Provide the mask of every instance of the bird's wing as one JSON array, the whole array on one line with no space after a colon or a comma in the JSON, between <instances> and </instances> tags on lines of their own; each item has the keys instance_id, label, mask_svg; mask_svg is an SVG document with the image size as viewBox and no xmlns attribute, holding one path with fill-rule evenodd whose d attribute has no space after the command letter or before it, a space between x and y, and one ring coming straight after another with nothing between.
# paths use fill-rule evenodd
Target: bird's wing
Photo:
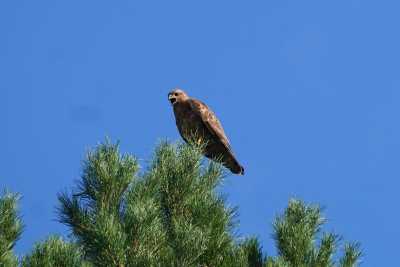
<instances>
[{"instance_id":1,"label":"bird's wing","mask_svg":"<svg viewBox=\"0 0 400 267\"><path fill-rule=\"evenodd\" d=\"M205 104L198 100L194 99L190 99L189 102L193 111L194 112L198 115L199 115L205 125L212 135L216 136L226 148L230 151L231 151L231 147L228 138L227 138L225 133L220 122L212 110Z\"/></svg>"}]
</instances>

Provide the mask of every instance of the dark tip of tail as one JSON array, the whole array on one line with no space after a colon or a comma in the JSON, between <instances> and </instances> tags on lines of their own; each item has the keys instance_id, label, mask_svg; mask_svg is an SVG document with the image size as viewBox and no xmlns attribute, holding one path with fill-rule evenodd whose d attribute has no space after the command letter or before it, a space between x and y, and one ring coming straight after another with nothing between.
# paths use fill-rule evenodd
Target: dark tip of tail
<instances>
[{"instance_id":1,"label":"dark tip of tail","mask_svg":"<svg viewBox=\"0 0 400 267\"><path fill-rule=\"evenodd\" d=\"M246 174L245 173L245 171L243 167L241 165L240 168L240 172L237 174L242 175Z\"/></svg>"},{"instance_id":2,"label":"dark tip of tail","mask_svg":"<svg viewBox=\"0 0 400 267\"><path fill-rule=\"evenodd\" d=\"M240 165L236 166L235 167L235 168L230 169L232 173L240 175L244 175L245 173L245 172L244 168Z\"/></svg>"}]
</instances>

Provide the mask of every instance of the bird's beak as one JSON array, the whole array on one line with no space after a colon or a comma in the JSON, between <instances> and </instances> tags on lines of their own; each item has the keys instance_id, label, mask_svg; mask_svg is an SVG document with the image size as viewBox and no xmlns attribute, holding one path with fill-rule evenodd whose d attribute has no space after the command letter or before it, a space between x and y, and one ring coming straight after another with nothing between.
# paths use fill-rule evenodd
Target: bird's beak
<instances>
[{"instance_id":1,"label":"bird's beak","mask_svg":"<svg viewBox=\"0 0 400 267\"><path fill-rule=\"evenodd\" d=\"M168 98L172 105L176 102L176 99L173 94L169 94L168 97Z\"/></svg>"}]
</instances>

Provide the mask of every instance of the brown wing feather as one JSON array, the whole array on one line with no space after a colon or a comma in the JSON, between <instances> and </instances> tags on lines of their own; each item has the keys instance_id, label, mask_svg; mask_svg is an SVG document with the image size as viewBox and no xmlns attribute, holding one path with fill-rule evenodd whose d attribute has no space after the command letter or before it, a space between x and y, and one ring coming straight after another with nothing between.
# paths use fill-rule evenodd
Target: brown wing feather
<instances>
[{"instance_id":1,"label":"brown wing feather","mask_svg":"<svg viewBox=\"0 0 400 267\"><path fill-rule=\"evenodd\" d=\"M209 150L206 156L213 158L216 152L222 156L222 163L234 173L244 175L244 169L239 163L236 159L233 153L228 139L226 136L221 124L214 113L205 104L200 101L194 99L190 99L189 102L191 106L192 111L199 116L209 132L214 138L218 143L212 145L207 148Z\"/></svg>"},{"instance_id":2,"label":"brown wing feather","mask_svg":"<svg viewBox=\"0 0 400 267\"><path fill-rule=\"evenodd\" d=\"M211 109L208 108L205 104L198 100L194 99L185 100L185 105L174 106L174 111L178 128L181 135L187 143L187 138L186 134L191 130L187 127L203 131L204 129L208 133L203 137L208 138L212 137L212 140L206 140L211 142L206 144L205 156L214 160L222 157L220 162L234 173L244 175L244 169L236 159L233 153L228 139L218 119Z\"/></svg>"},{"instance_id":3,"label":"brown wing feather","mask_svg":"<svg viewBox=\"0 0 400 267\"><path fill-rule=\"evenodd\" d=\"M206 105L200 101L195 99L190 99L189 101L193 111L198 115L199 115L203 122L211 133L213 135L217 137L226 148L230 151L231 151L231 147L228 138L227 138L225 133L220 122L212 110Z\"/></svg>"}]
</instances>

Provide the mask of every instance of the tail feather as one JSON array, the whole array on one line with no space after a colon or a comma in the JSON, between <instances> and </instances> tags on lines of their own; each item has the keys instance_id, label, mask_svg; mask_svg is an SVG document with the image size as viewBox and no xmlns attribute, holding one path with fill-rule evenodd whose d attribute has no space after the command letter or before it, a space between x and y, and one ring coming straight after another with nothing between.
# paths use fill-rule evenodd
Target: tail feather
<instances>
[{"instance_id":1,"label":"tail feather","mask_svg":"<svg viewBox=\"0 0 400 267\"><path fill-rule=\"evenodd\" d=\"M218 144L211 144L207 145L206 150L205 148L204 154L206 157L211 159L217 162L221 163L233 173L236 174L240 175L244 175L245 171L244 172L244 167L240 165L232 151L224 146L220 145L222 144L216 143Z\"/></svg>"},{"instance_id":2,"label":"tail feather","mask_svg":"<svg viewBox=\"0 0 400 267\"><path fill-rule=\"evenodd\" d=\"M232 156L225 160L223 164L224 164L224 166L228 168L232 173L240 175L244 175L245 171L243 166L239 164L239 163L233 155Z\"/></svg>"},{"instance_id":3,"label":"tail feather","mask_svg":"<svg viewBox=\"0 0 400 267\"><path fill-rule=\"evenodd\" d=\"M227 166L232 173L240 175L244 175L245 173L243 166L242 166L238 164L234 166Z\"/></svg>"}]
</instances>

